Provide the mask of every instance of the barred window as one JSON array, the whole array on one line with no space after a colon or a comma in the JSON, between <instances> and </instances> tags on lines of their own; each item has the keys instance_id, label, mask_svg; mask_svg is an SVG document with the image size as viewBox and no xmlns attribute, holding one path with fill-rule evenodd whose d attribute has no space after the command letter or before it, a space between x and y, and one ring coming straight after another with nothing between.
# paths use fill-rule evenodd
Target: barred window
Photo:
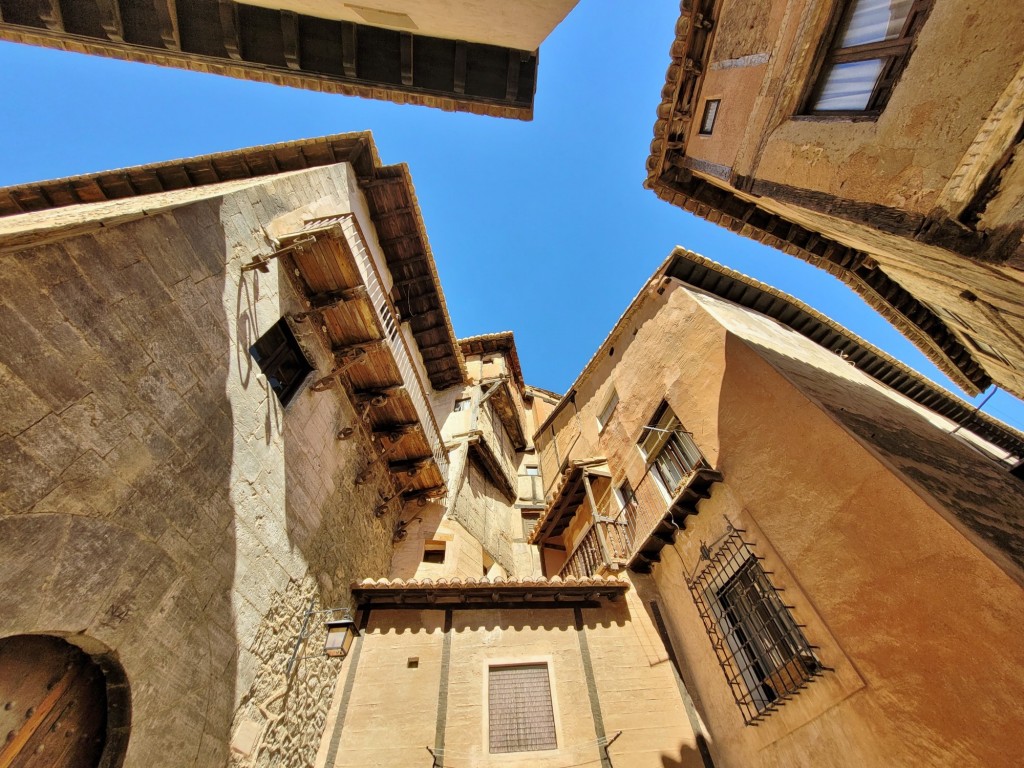
<instances>
[{"instance_id":1,"label":"barred window","mask_svg":"<svg viewBox=\"0 0 1024 768\"><path fill-rule=\"evenodd\" d=\"M557 749L555 727L550 684L547 663L505 666L493 666L489 668L488 691L489 717L489 752L494 753L520 752Z\"/></svg>"},{"instance_id":2,"label":"barred window","mask_svg":"<svg viewBox=\"0 0 1024 768\"><path fill-rule=\"evenodd\" d=\"M690 583L690 589L721 666L746 723L750 724L769 714L781 703L797 693L825 669L815 655L810 645L755 555L741 537L742 531L732 530L718 550L712 554L705 546L701 551L708 564Z\"/></svg>"}]
</instances>

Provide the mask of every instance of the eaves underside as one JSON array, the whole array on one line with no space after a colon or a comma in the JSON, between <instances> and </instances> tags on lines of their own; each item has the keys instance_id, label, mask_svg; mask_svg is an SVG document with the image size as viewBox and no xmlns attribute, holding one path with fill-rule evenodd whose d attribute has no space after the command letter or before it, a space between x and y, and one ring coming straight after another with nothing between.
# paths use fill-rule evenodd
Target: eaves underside
<instances>
[{"instance_id":1,"label":"eaves underside","mask_svg":"<svg viewBox=\"0 0 1024 768\"><path fill-rule=\"evenodd\" d=\"M313 90L506 118L532 120L538 58L537 52L434 37L219 0L193 0L186 2L138 3L125 0L32 3L27 0L0 0L0 39L144 63L167 66Z\"/></svg>"},{"instance_id":2,"label":"eaves underside","mask_svg":"<svg viewBox=\"0 0 1024 768\"><path fill-rule=\"evenodd\" d=\"M739 234L775 248L825 270L846 284L917 346L947 376L970 395L977 395L993 384L989 375L941 318L889 276L865 253L767 210L724 185L723 181L704 178L687 164L686 144L700 99L703 76L708 68L720 4L714 0L683 0L681 7L651 144L645 186L667 202Z\"/></svg>"}]
</instances>

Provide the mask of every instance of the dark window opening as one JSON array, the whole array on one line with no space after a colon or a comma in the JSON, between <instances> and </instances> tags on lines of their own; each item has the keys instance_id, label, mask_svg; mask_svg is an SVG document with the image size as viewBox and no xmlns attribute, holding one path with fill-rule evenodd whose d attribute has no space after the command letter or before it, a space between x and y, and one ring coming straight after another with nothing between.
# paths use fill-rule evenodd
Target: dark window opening
<instances>
[{"instance_id":1,"label":"dark window opening","mask_svg":"<svg viewBox=\"0 0 1024 768\"><path fill-rule=\"evenodd\" d=\"M281 319L258 339L249 351L282 404L286 406L296 393L306 377L313 369L303 353L285 319Z\"/></svg>"},{"instance_id":2,"label":"dark window opening","mask_svg":"<svg viewBox=\"0 0 1024 768\"><path fill-rule=\"evenodd\" d=\"M443 564L445 561L445 553L446 547L445 542L430 541L425 544L425 548L423 558L423 563Z\"/></svg>"},{"instance_id":3,"label":"dark window opening","mask_svg":"<svg viewBox=\"0 0 1024 768\"><path fill-rule=\"evenodd\" d=\"M699 135L711 135L713 131L721 99L705 100L704 110Z\"/></svg>"},{"instance_id":4,"label":"dark window opening","mask_svg":"<svg viewBox=\"0 0 1024 768\"><path fill-rule=\"evenodd\" d=\"M469 398L457 399L454 406L454 411L457 412L468 410L471 402Z\"/></svg>"},{"instance_id":5,"label":"dark window opening","mask_svg":"<svg viewBox=\"0 0 1024 768\"><path fill-rule=\"evenodd\" d=\"M707 566L689 585L694 600L734 696L747 724L753 723L771 712L784 701L797 693L825 669L818 660L806 638L756 557L742 539L739 531L733 531L718 550L712 553L702 546Z\"/></svg>"}]
</instances>

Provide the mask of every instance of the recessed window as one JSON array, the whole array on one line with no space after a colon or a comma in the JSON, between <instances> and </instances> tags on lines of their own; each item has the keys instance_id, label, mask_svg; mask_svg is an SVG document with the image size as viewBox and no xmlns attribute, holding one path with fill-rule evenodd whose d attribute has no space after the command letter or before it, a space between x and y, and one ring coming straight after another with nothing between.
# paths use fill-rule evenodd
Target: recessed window
<instances>
[{"instance_id":1,"label":"recessed window","mask_svg":"<svg viewBox=\"0 0 1024 768\"><path fill-rule=\"evenodd\" d=\"M425 544L423 559L423 563L442 564L445 562L446 543L442 541L428 541Z\"/></svg>"},{"instance_id":2,"label":"recessed window","mask_svg":"<svg viewBox=\"0 0 1024 768\"><path fill-rule=\"evenodd\" d=\"M471 402L470 398L464 398L455 400L454 411L459 412L463 411L468 410Z\"/></svg>"},{"instance_id":3,"label":"recessed window","mask_svg":"<svg viewBox=\"0 0 1024 768\"><path fill-rule=\"evenodd\" d=\"M824 669L758 560L737 531L732 531L718 550L711 552L702 544L702 553L708 564L690 583L691 592L735 699L748 725L759 720L801 689Z\"/></svg>"},{"instance_id":4,"label":"recessed window","mask_svg":"<svg viewBox=\"0 0 1024 768\"><path fill-rule=\"evenodd\" d=\"M669 497L674 496L677 490L691 475L697 468L710 468L694 440L692 434L684 430L681 424L667 403L663 402L648 425L643 430L638 446L658 484Z\"/></svg>"},{"instance_id":5,"label":"recessed window","mask_svg":"<svg viewBox=\"0 0 1024 768\"><path fill-rule=\"evenodd\" d=\"M490 666L488 678L489 747L490 753L522 752L557 749L555 726L549 677L547 663L504 666Z\"/></svg>"},{"instance_id":6,"label":"recessed window","mask_svg":"<svg viewBox=\"0 0 1024 768\"><path fill-rule=\"evenodd\" d=\"M619 401L619 397L616 390L613 388L608 396L602 409L597 418L599 427L599 431L603 431L606 425L610 419Z\"/></svg>"},{"instance_id":7,"label":"recessed window","mask_svg":"<svg viewBox=\"0 0 1024 768\"><path fill-rule=\"evenodd\" d=\"M711 135L713 131L721 99L705 100L703 115L699 132L700 135Z\"/></svg>"},{"instance_id":8,"label":"recessed window","mask_svg":"<svg viewBox=\"0 0 1024 768\"><path fill-rule=\"evenodd\" d=\"M285 319L281 319L259 338L249 351L283 406L287 405L312 369L297 342Z\"/></svg>"},{"instance_id":9,"label":"recessed window","mask_svg":"<svg viewBox=\"0 0 1024 768\"><path fill-rule=\"evenodd\" d=\"M539 466L534 466L528 465L524 468L526 476L539 476Z\"/></svg>"},{"instance_id":10,"label":"recessed window","mask_svg":"<svg viewBox=\"0 0 1024 768\"><path fill-rule=\"evenodd\" d=\"M932 0L848 0L841 9L831 46L826 52L808 106L810 113L855 114L877 114L884 108L896 82L906 65L915 36L924 22Z\"/></svg>"}]
</instances>

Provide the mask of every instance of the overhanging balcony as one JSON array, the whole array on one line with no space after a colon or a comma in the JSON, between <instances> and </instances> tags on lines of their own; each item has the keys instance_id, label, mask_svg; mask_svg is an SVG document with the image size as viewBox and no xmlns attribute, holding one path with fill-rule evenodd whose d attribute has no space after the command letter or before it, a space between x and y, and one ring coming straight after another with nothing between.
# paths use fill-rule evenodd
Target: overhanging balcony
<instances>
[{"instance_id":1,"label":"overhanging balcony","mask_svg":"<svg viewBox=\"0 0 1024 768\"><path fill-rule=\"evenodd\" d=\"M305 301L307 310L291 317L294 322L307 325L331 351L335 360L333 370L321 373L313 391L344 387L380 451L363 472L368 474L374 464L385 463L395 478L396 493L410 498L439 496L444 494L448 471L448 456L427 398L425 385L418 373L378 267L366 247L366 241L353 214L348 213L310 220L299 230L280 237L278 253L292 263L283 270ZM265 264L257 261L245 268L261 269Z\"/></svg>"}]
</instances>

